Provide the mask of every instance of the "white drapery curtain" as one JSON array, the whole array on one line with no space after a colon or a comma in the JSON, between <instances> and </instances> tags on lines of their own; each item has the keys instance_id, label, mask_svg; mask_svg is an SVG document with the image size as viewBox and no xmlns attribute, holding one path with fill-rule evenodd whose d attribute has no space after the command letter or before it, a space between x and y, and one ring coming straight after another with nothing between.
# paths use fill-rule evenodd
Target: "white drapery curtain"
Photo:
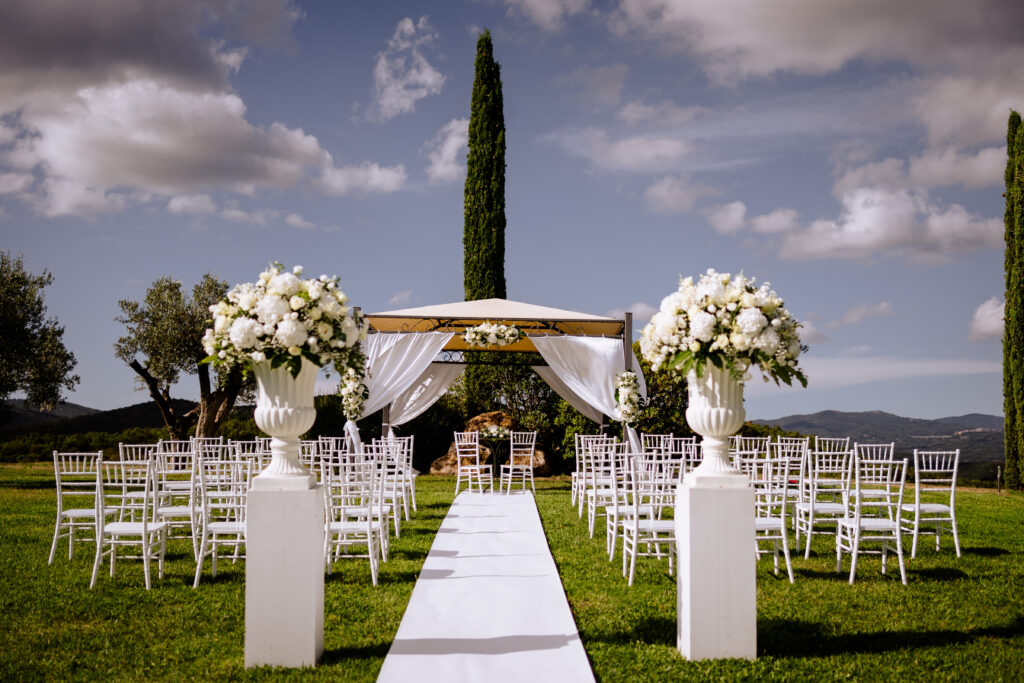
<instances>
[{"instance_id":1,"label":"white drapery curtain","mask_svg":"<svg viewBox=\"0 0 1024 683\"><path fill-rule=\"evenodd\" d=\"M416 333L381 333L369 335L362 346L367 358L367 376L364 381L369 392L360 418L372 413L389 404L415 382L453 336L455 332L420 332ZM361 450L361 444L355 424L350 421L346 426L346 434L353 443L354 450Z\"/></svg>"},{"instance_id":2,"label":"white drapery curtain","mask_svg":"<svg viewBox=\"0 0 1024 683\"><path fill-rule=\"evenodd\" d=\"M600 423L602 418L602 412L589 404L576 394L563 383L556 372L549 366L532 366L533 370L564 400L575 409L592 421Z\"/></svg>"},{"instance_id":3,"label":"white drapery curtain","mask_svg":"<svg viewBox=\"0 0 1024 683\"><path fill-rule=\"evenodd\" d=\"M390 425L394 426L403 424L413 419L421 414L441 397L464 370L464 366L444 363L431 363L415 382L407 389L394 399L390 405Z\"/></svg>"},{"instance_id":4,"label":"white drapery curtain","mask_svg":"<svg viewBox=\"0 0 1024 683\"><path fill-rule=\"evenodd\" d=\"M535 336L530 339L565 388L579 400L615 420L621 421L616 398L617 376L625 370L622 340L613 338L564 336ZM646 384L634 353L631 366L637 375L641 397L647 398ZM627 436L634 450L642 450L639 438L632 427L627 427ZM572 406L572 401L563 396ZM558 387L552 386L558 393Z\"/></svg>"}]
</instances>

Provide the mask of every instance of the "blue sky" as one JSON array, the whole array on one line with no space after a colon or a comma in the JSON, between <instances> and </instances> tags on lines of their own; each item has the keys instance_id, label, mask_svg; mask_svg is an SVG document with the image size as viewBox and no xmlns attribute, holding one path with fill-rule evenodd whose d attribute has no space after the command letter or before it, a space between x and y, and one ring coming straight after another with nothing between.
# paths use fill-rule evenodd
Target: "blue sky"
<instances>
[{"instance_id":1,"label":"blue sky","mask_svg":"<svg viewBox=\"0 0 1024 683\"><path fill-rule=\"evenodd\" d=\"M0 8L0 247L22 255L29 270L53 272L47 310L62 322L82 380L69 401L104 409L145 401L131 370L113 356L119 298L140 299L154 279L167 274L190 286L209 271L233 283L252 280L271 260L339 276L352 302L369 312L462 300L462 188L476 37L488 27L502 72L507 134L507 275L509 299L599 314L633 310L638 330L682 276L712 268L768 280L805 325L807 389L748 385L748 417L765 418L823 410L883 410L917 418L1001 412L1002 194L1006 121L1010 108L1024 109L1023 5L1015 0L906 0L731 2L720 0L454 0L447 2L166 1L7 0ZM174 395L194 397L194 378L186 378Z\"/></svg>"}]
</instances>

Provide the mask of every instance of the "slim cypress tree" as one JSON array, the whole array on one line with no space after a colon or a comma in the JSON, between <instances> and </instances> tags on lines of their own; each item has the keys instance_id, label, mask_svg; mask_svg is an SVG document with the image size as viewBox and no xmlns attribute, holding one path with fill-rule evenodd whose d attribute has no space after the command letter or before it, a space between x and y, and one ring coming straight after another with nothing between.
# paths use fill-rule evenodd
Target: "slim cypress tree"
<instances>
[{"instance_id":1,"label":"slim cypress tree","mask_svg":"<svg viewBox=\"0 0 1024 683\"><path fill-rule=\"evenodd\" d=\"M464 191L464 278L465 300L507 297L504 267L505 247L505 132L500 65L494 61L490 32L486 30L478 37L468 134L467 172ZM495 374L486 368L471 365L466 372L466 408L470 417L488 408L494 393L492 389ZM469 361L477 360L470 354Z\"/></svg>"},{"instance_id":2,"label":"slim cypress tree","mask_svg":"<svg viewBox=\"0 0 1024 683\"><path fill-rule=\"evenodd\" d=\"M1008 160L1005 172L1005 240L1004 267L1006 284L1003 344L1003 364L1005 475L1007 488L1020 490L1024 484L1024 469L1022 459L1024 452L1024 130L1019 112L1011 111L1008 124L1007 141Z\"/></svg>"},{"instance_id":3,"label":"slim cypress tree","mask_svg":"<svg viewBox=\"0 0 1024 683\"><path fill-rule=\"evenodd\" d=\"M486 30L478 37L468 136L467 172L464 193L464 284L466 300L507 297L504 267L505 245L505 130L500 65L494 61L490 33Z\"/></svg>"}]
</instances>

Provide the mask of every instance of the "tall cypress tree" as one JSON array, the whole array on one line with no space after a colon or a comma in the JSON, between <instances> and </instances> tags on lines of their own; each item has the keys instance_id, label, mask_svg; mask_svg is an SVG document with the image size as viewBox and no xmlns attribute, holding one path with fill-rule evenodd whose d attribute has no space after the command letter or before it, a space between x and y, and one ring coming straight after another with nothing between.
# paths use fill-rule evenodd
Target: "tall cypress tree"
<instances>
[{"instance_id":1,"label":"tall cypress tree","mask_svg":"<svg viewBox=\"0 0 1024 683\"><path fill-rule=\"evenodd\" d=\"M490 32L486 30L478 37L475 64L475 77L472 93L468 140L467 172L464 191L464 278L465 300L507 297L504 267L505 247L505 130L500 65L494 61ZM492 374L485 368L470 365L465 376L467 411L473 416L490 405Z\"/></svg>"},{"instance_id":2,"label":"tall cypress tree","mask_svg":"<svg viewBox=\"0 0 1024 683\"><path fill-rule=\"evenodd\" d=\"M1024 484L1024 463L1021 458L1024 453L1024 130L1019 112L1011 111L1008 124L1007 141L1008 160L1005 172L1005 241L1004 266L1006 284L1003 344L1003 364L1005 475L1007 488L1021 489Z\"/></svg>"}]
</instances>

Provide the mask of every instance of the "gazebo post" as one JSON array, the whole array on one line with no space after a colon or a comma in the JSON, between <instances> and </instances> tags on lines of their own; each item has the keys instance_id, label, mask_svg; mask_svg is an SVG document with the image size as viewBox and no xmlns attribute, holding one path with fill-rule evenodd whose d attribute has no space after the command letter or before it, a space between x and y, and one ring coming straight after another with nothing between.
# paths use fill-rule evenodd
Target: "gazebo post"
<instances>
[{"instance_id":1,"label":"gazebo post","mask_svg":"<svg viewBox=\"0 0 1024 683\"><path fill-rule=\"evenodd\" d=\"M631 311L625 311L624 316L623 343L624 371L632 371L632 330L633 315Z\"/></svg>"}]
</instances>

